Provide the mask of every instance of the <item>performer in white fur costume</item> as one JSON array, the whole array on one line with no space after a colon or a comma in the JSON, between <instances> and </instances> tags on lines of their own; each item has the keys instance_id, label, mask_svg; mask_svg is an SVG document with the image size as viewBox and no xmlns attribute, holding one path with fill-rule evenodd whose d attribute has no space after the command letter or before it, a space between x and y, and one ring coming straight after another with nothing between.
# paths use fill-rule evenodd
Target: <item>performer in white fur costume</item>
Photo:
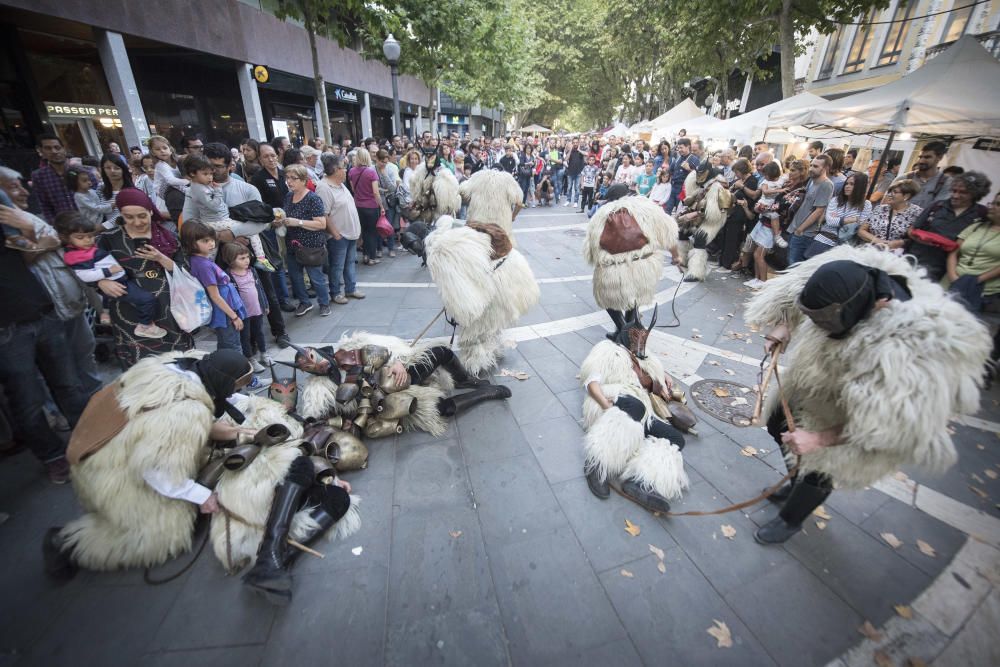
<instances>
[{"instance_id":1,"label":"performer in white fur costume","mask_svg":"<svg viewBox=\"0 0 1000 667\"><path fill-rule=\"evenodd\" d=\"M650 395L655 394L668 401L671 382L658 359L645 355L645 339L648 332L632 320L625 330L631 343L630 349L609 340L597 343L582 363L580 376L587 393L583 405L586 461L585 469L588 486L598 498L607 499L611 485L623 495L652 512L669 512L669 500L679 497L689 484L681 452L686 442L681 432L656 416Z\"/></svg>"},{"instance_id":2,"label":"performer in white fur costume","mask_svg":"<svg viewBox=\"0 0 1000 667\"><path fill-rule=\"evenodd\" d=\"M685 193L684 205L688 210L678 216L677 222L680 228L680 255L682 264L687 267L685 281L704 281L708 273L708 255L707 248L725 224L727 211L731 204L731 196L721 172L705 160L698 168L687 175L684 185Z\"/></svg>"},{"instance_id":3,"label":"performer in white fur costume","mask_svg":"<svg viewBox=\"0 0 1000 667\"><path fill-rule=\"evenodd\" d=\"M359 422L359 414L365 416L365 434L374 437L387 431L381 427L382 417L370 417L380 413L362 412L364 398L358 388L363 385L376 387L386 394L410 399L410 410L393 416L403 430L419 429L435 435L442 435L447 427L447 419L483 401L509 398L511 394L507 387L493 384L470 375L447 346L411 345L399 338L356 331L333 345L321 348L298 348L294 363L289 364L310 374L299 394L299 413L306 418L321 420L336 416ZM447 394L455 387L473 390L452 396Z\"/></svg>"},{"instance_id":4,"label":"performer in white fur costume","mask_svg":"<svg viewBox=\"0 0 1000 667\"><path fill-rule=\"evenodd\" d=\"M468 224L462 224L449 216L443 216L425 242L428 266L448 315L459 325L458 348L462 364L470 373L477 375L494 367L503 344L502 333L505 328L510 327L539 301L540 290L528 262L520 252L512 248L512 235L506 232L497 224L481 224L471 218Z\"/></svg>"},{"instance_id":5,"label":"performer in white fur costume","mask_svg":"<svg viewBox=\"0 0 1000 667\"><path fill-rule=\"evenodd\" d=\"M639 321L639 306L654 301L655 289L663 269L663 250L676 248L678 236L677 223L657 205L645 197L625 196L607 203L600 207L589 222L583 247L583 257L588 264L594 267L593 292L597 304L608 312L616 327L616 332L608 337L613 339L623 330L626 320Z\"/></svg>"},{"instance_id":6,"label":"performer in white fur costume","mask_svg":"<svg viewBox=\"0 0 1000 667\"><path fill-rule=\"evenodd\" d=\"M764 415L770 415L768 430L787 455L801 454L801 467L794 481L770 497L785 503L779 516L756 532L758 543L782 543L800 530L801 524L830 493L834 484L846 488L863 488L909 464L942 471L956 462L957 454L948 431L948 420L957 415L970 414L978 409L981 380L992 342L984 325L905 259L877 249L841 246L796 266L767 284L747 305L746 321L762 327L773 327L767 347L789 340L782 385L798 430L788 433L777 390L768 395Z\"/></svg>"},{"instance_id":7,"label":"performer in white fur costume","mask_svg":"<svg viewBox=\"0 0 1000 667\"><path fill-rule=\"evenodd\" d=\"M414 205L420 212L420 220L430 225L442 215L457 215L461 205L458 181L452 172L439 164L439 157L435 154L429 154L410 176L409 187Z\"/></svg>"},{"instance_id":8,"label":"performer in white fur costume","mask_svg":"<svg viewBox=\"0 0 1000 667\"><path fill-rule=\"evenodd\" d=\"M249 362L239 352L225 350L206 355L200 352L172 353L143 359L92 399L73 434L67 454L71 462L72 482L86 514L62 527L49 530L43 548L48 573L64 579L73 575L78 567L97 570L156 566L189 550L199 509L205 513L219 511L218 495L195 479L210 456L209 440L230 440L257 430L216 421L227 412L242 420L242 416L226 399L253 377ZM252 474L229 473L222 488L229 498L247 497L255 499L254 507L243 504L246 521L271 528L273 511L295 463L302 455L293 444L270 447L251 463ZM347 513L350 501L344 488L335 487L335 515L299 519L296 534L305 542L311 541ZM255 542L245 538L234 554L273 551L285 567L288 520L279 545L268 547L257 534ZM264 412L250 420L256 426L279 416L265 399L250 399L245 408L264 407ZM290 600L290 579L284 574L280 596ZM301 502L305 489L312 486L313 474L310 463L308 483L295 496ZM289 517L299 506L286 500L285 514ZM321 493L314 494L322 507L330 506ZM357 525L356 514L349 523Z\"/></svg>"},{"instance_id":9,"label":"performer in white fur costume","mask_svg":"<svg viewBox=\"0 0 1000 667\"><path fill-rule=\"evenodd\" d=\"M482 169L463 182L459 187L461 198L468 206L466 217L469 222L497 224L509 235L511 246L516 247L516 241L512 229L513 221L522 208L522 192L517 182L511 174L500 170Z\"/></svg>"}]
</instances>

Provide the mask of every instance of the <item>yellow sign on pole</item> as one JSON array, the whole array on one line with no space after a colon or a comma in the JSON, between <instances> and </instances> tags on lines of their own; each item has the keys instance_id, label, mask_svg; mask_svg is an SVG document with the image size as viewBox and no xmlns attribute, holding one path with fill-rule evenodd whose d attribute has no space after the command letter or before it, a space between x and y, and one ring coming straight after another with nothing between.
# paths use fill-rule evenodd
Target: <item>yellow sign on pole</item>
<instances>
[{"instance_id":1,"label":"yellow sign on pole","mask_svg":"<svg viewBox=\"0 0 1000 667\"><path fill-rule=\"evenodd\" d=\"M269 73L266 67L262 65L256 65L253 70L254 77L257 82L263 84L268 82L269 78Z\"/></svg>"}]
</instances>

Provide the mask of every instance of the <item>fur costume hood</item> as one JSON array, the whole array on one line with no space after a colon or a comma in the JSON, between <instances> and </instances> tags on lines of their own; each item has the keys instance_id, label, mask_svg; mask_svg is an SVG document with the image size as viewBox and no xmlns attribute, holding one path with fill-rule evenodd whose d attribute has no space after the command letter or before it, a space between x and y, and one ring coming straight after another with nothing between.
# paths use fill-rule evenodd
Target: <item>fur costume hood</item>
<instances>
[{"instance_id":1,"label":"fur costume hood","mask_svg":"<svg viewBox=\"0 0 1000 667\"><path fill-rule=\"evenodd\" d=\"M457 215L461 205L458 182L454 174L448 169L442 166L438 168L432 178L428 178L426 164L422 162L414 171L410 178L409 187L413 201L420 202L427 196L428 190L432 190L436 201L436 208L432 211L423 211L420 218L429 224L433 223L441 215Z\"/></svg>"},{"instance_id":2,"label":"fur costume hood","mask_svg":"<svg viewBox=\"0 0 1000 667\"><path fill-rule=\"evenodd\" d=\"M841 444L801 457L804 470L829 474L839 486L864 487L908 464L939 471L949 468L958 458L948 430L948 420L955 416L974 413L979 407L981 376L993 343L984 325L906 259L874 248L841 246L798 265L769 282L746 306L746 321L766 329L786 321L792 332L784 378L785 393L801 429L816 431L842 427ZM851 260L904 278L913 299L893 302L859 322L843 340L832 339L797 309L796 301L811 274L822 264L836 260ZM776 389L767 399L767 410L775 410L779 403Z\"/></svg>"},{"instance_id":3,"label":"fur costume hood","mask_svg":"<svg viewBox=\"0 0 1000 667\"><path fill-rule=\"evenodd\" d=\"M707 185L708 189L699 201L694 201L705 189L697 184L697 172L693 170L686 177L684 187L685 198L683 202L693 210L703 213L694 222L682 225L683 237L692 239L680 244L680 254L682 262L688 266L687 275L702 282L707 276L709 271L707 245L711 243L725 224L728 209L731 205L732 199L727 187L717 178L711 180Z\"/></svg>"},{"instance_id":4,"label":"fur costume hood","mask_svg":"<svg viewBox=\"0 0 1000 667\"><path fill-rule=\"evenodd\" d=\"M496 224L506 231L511 238L511 243L516 245L512 230L513 208L522 202L522 192L514 177L506 172L489 169L482 169L474 174L458 187L462 200L468 204L467 219L473 222Z\"/></svg>"},{"instance_id":5,"label":"fur costume hood","mask_svg":"<svg viewBox=\"0 0 1000 667\"><path fill-rule=\"evenodd\" d=\"M601 308L625 311L635 306L650 303L654 297L656 285L660 278L663 267L662 251L675 247L678 239L678 229L676 221L664 212L662 208L645 197L629 196L605 204L599 208L589 222L583 246L583 256L586 262L594 268L593 291L597 303ZM645 246L638 250L625 253L612 254L601 248L600 240L609 216L620 210L626 210L632 215L648 242Z\"/></svg>"}]
</instances>

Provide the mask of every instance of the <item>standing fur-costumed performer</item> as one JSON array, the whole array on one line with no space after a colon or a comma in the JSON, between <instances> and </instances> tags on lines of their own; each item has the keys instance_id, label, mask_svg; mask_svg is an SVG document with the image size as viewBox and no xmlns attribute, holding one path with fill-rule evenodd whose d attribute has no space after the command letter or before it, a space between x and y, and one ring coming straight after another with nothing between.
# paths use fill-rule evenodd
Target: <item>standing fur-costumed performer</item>
<instances>
[{"instance_id":1,"label":"standing fur-costumed performer","mask_svg":"<svg viewBox=\"0 0 1000 667\"><path fill-rule=\"evenodd\" d=\"M585 262L594 267L593 292L596 303L607 311L615 325L617 331L607 337L613 340L622 332L627 320L639 321L638 308L654 300L655 289L663 270L662 251L676 248L678 236L677 223L662 208L645 197L625 196L605 204L599 208L589 222L583 248Z\"/></svg>"},{"instance_id":2,"label":"standing fur-costumed performer","mask_svg":"<svg viewBox=\"0 0 1000 667\"><path fill-rule=\"evenodd\" d=\"M475 376L495 366L503 344L502 332L538 303L540 291L533 273L525 257L512 246L512 236L498 225L470 221L463 225L446 215L438 221L437 229L428 236L425 242L428 266L448 315L459 325L458 352L462 366Z\"/></svg>"},{"instance_id":3,"label":"standing fur-costumed performer","mask_svg":"<svg viewBox=\"0 0 1000 667\"><path fill-rule=\"evenodd\" d=\"M514 177L507 172L490 169L483 169L474 174L458 187L462 199L468 206L466 217L470 222L495 224L502 228L509 238L512 247L516 247L516 240L513 234L513 221L523 207L521 189Z\"/></svg>"},{"instance_id":4,"label":"standing fur-costumed performer","mask_svg":"<svg viewBox=\"0 0 1000 667\"><path fill-rule=\"evenodd\" d=\"M580 377L587 392L583 404L586 461L585 472L589 489L600 499L609 498L611 485L624 496L652 512L666 512L670 510L669 500L679 497L689 484L681 452L686 442L681 432L657 416L654 396L669 401L672 383L657 358L645 355L645 344L649 331L632 319L623 332L624 345L609 341L598 342L582 363Z\"/></svg>"},{"instance_id":5,"label":"standing fur-costumed performer","mask_svg":"<svg viewBox=\"0 0 1000 667\"><path fill-rule=\"evenodd\" d=\"M761 544L783 543L799 531L804 520L829 496L835 483L840 488L862 488L908 464L942 472L958 459L947 426L953 416L975 413L979 406L981 379L992 344L985 326L905 259L877 249L842 246L795 266L771 281L747 304L746 322L771 329L766 346L787 345L789 358L782 385L795 425L788 428L777 391L767 397L763 414L770 416L766 426L786 456L801 456L797 476L769 499L784 503L778 517L757 530L754 538Z\"/></svg>"},{"instance_id":6,"label":"standing fur-costumed performer","mask_svg":"<svg viewBox=\"0 0 1000 667\"><path fill-rule=\"evenodd\" d=\"M311 375L300 390L299 414L308 419L326 420L332 417L346 430L373 438L414 429L422 430L436 436L443 434L447 427L447 419L484 401L510 398L511 393L508 387L481 380L468 373L452 350L445 346L411 345L399 338L356 331L333 345L320 348L297 348L294 362L283 362ZM454 387L471 389L467 392L448 396Z\"/></svg>"},{"instance_id":7,"label":"standing fur-costumed performer","mask_svg":"<svg viewBox=\"0 0 1000 667\"><path fill-rule=\"evenodd\" d=\"M705 160L693 171L688 174L684 184L685 198L683 202L687 210L678 216L677 221L680 228L680 254L682 264L688 268L684 280L688 282L704 281L708 273L708 255L707 248L725 224L727 211L731 204L731 195L720 171Z\"/></svg>"},{"instance_id":8,"label":"standing fur-costumed performer","mask_svg":"<svg viewBox=\"0 0 1000 667\"><path fill-rule=\"evenodd\" d=\"M226 400L254 377L248 360L238 351L223 350L207 355L199 352L171 353L142 360L92 398L72 436L67 452L73 485L86 514L63 527L48 530L43 546L46 571L57 578L71 578L78 568L105 571L134 567L154 567L190 550L197 514L220 511L219 498L204 475L211 452L210 441L230 441L253 434L259 450L268 438L266 430L259 432L219 420L227 413L238 424L245 416ZM230 485L236 494L253 493L264 499L261 512L246 514L246 520L262 525L269 520L270 500L301 454L291 444L284 449L295 455L278 455L279 447L257 458L263 468L271 460L268 473L244 478L234 473ZM264 408L259 420L278 418L283 412L278 404L262 399L249 399L248 407L274 405L273 416ZM342 517L351 503L341 498ZM306 530L297 533L304 540L310 540ZM236 457L246 461L248 452L239 452Z\"/></svg>"},{"instance_id":9,"label":"standing fur-costumed performer","mask_svg":"<svg viewBox=\"0 0 1000 667\"><path fill-rule=\"evenodd\" d=\"M439 164L439 157L435 154L426 155L424 162L418 166L410 178L409 186L413 201L412 205L419 210L419 219L430 226L440 217L444 215L456 216L461 206L461 199L458 182L454 174L448 169Z\"/></svg>"}]
</instances>

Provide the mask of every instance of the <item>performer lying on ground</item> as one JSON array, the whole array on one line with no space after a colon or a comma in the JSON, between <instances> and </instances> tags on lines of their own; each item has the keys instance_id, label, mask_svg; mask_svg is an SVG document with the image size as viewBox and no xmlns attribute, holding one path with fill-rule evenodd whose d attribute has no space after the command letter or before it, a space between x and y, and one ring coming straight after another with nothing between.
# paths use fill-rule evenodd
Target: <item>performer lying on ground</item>
<instances>
[{"instance_id":1,"label":"performer lying on ground","mask_svg":"<svg viewBox=\"0 0 1000 667\"><path fill-rule=\"evenodd\" d=\"M288 437L303 433L294 419L283 422L280 404L264 399L244 398L241 405L252 417L241 426L245 416L226 400L253 377L249 361L239 351L223 350L204 356L200 352L170 353L142 360L94 397L78 423L67 450L73 485L86 514L63 527L49 529L43 545L47 573L59 578L70 578L79 567L96 570L157 566L191 549L197 513L236 512L241 528L227 532L218 513L213 519L212 533L217 554L229 570L256 557L256 563L244 579L247 585L278 603L291 599L291 579L286 570L293 557L286 538L309 544L344 517L351 505L349 485L328 475L329 484L316 484L313 464ZM234 447L224 455L227 471L216 465L214 476L203 469L211 454L210 441L231 441L254 433L256 446ZM357 512L337 528L343 533L358 526ZM258 428L278 421L278 426L258 432Z\"/></svg>"},{"instance_id":2,"label":"performer lying on ground","mask_svg":"<svg viewBox=\"0 0 1000 667\"><path fill-rule=\"evenodd\" d=\"M634 319L629 321L618 339L622 342L603 341L596 344L582 363L580 375L587 392L583 405L586 456L585 471L589 489L599 498L608 499L611 484L626 497L653 512L669 512L669 500L679 497L689 484L681 453L686 441L681 432L658 417L654 400L669 401L672 382L657 358L645 354L646 338L655 321L655 315L649 329L645 329Z\"/></svg>"},{"instance_id":3,"label":"performer lying on ground","mask_svg":"<svg viewBox=\"0 0 1000 667\"><path fill-rule=\"evenodd\" d=\"M763 414L770 416L766 427L786 455L802 455L797 477L769 498L784 504L778 517L758 530L754 539L763 544L782 543L799 531L803 522L830 494L834 484L842 488L862 488L908 464L944 471L956 461L957 454L948 431L949 419L978 410L981 378L992 345L985 327L905 259L874 248L842 246L797 265L768 283L747 305L746 322L772 328L769 338L790 343L787 370L782 374L783 393L789 403L797 430L789 432L776 388L768 395Z\"/></svg>"}]
</instances>

